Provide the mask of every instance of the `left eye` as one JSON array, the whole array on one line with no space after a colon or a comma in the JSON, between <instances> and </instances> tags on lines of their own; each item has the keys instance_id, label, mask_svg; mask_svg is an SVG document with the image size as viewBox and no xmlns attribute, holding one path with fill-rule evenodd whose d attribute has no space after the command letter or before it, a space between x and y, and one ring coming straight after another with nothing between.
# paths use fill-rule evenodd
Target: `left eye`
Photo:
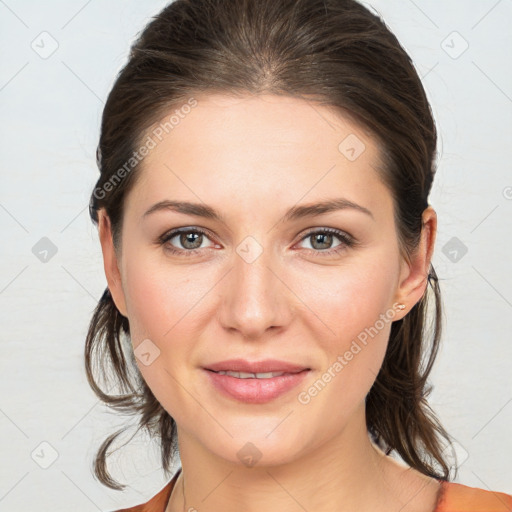
<instances>
[{"instance_id":1,"label":"left eye","mask_svg":"<svg viewBox=\"0 0 512 512\"><path fill-rule=\"evenodd\" d=\"M325 252L329 253L336 252L342 249L344 246L351 247L354 243L350 236L340 231L329 228L310 232L303 237L301 241L310 241L310 249L315 251L313 252ZM332 243L336 237L340 242L333 246Z\"/></svg>"}]
</instances>

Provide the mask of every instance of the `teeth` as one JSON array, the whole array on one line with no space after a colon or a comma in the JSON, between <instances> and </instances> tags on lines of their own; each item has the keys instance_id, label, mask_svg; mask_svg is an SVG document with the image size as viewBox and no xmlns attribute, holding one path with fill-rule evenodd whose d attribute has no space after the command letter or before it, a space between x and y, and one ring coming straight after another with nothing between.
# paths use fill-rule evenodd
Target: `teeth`
<instances>
[{"instance_id":1,"label":"teeth","mask_svg":"<svg viewBox=\"0 0 512 512\"><path fill-rule=\"evenodd\" d=\"M277 372L255 373L240 372L228 371L219 371L218 374L230 376L243 379L253 378L262 379L266 379L275 377L280 376L285 374L285 372Z\"/></svg>"}]
</instances>

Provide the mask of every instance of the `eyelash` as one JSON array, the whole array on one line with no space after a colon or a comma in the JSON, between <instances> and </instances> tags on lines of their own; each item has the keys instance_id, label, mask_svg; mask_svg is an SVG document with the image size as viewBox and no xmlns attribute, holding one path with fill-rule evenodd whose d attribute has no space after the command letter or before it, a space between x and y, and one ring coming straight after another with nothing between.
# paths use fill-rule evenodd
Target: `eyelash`
<instances>
[{"instance_id":1,"label":"eyelash","mask_svg":"<svg viewBox=\"0 0 512 512\"><path fill-rule=\"evenodd\" d=\"M314 229L308 232L301 238L300 242L315 234L332 234L337 236L341 243L333 249L317 250L311 249L307 249L308 251L313 252L321 257L326 256L331 256L356 245L355 239L342 231L332 228L324 228L320 229ZM209 238L209 233L201 228L178 228L165 233L157 240L161 245L165 245L169 240L182 233L194 233L201 234ZM193 249L189 250L183 249L177 249L168 244L166 250L173 254L175 254L186 257L193 256L204 249Z\"/></svg>"}]
</instances>

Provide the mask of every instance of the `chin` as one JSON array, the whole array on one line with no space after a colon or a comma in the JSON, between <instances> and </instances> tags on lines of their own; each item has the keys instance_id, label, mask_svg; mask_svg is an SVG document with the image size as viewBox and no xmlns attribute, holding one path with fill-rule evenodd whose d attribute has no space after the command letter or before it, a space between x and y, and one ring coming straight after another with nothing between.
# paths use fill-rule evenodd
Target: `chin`
<instances>
[{"instance_id":1,"label":"chin","mask_svg":"<svg viewBox=\"0 0 512 512\"><path fill-rule=\"evenodd\" d=\"M228 425L224 425L234 437L230 437L225 431L221 439L217 436L208 435L204 442L206 448L230 463L240 465L248 468L258 466L276 466L289 463L296 459L300 450L300 443L304 441L304 435L299 432L291 431L285 428L282 419L277 421L273 418L271 422L260 422L251 418L252 427L241 428L239 434L230 430Z\"/></svg>"}]
</instances>

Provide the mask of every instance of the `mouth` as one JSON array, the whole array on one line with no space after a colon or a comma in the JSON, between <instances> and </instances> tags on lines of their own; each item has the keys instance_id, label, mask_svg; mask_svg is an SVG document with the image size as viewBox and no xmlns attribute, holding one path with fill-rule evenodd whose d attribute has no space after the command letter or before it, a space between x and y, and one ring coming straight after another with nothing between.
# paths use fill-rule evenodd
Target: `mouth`
<instances>
[{"instance_id":1,"label":"mouth","mask_svg":"<svg viewBox=\"0 0 512 512\"><path fill-rule=\"evenodd\" d=\"M206 375L209 386L219 392L225 397L234 400L238 403L242 402L248 404L263 404L281 397L290 396L290 392L304 382L311 370L308 368L292 372L244 372L225 370L221 370L215 371L207 368L203 368L204 375Z\"/></svg>"},{"instance_id":2,"label":"mouth","mask_svg":"<svg viewBox=\"0 0 512 512\"><path fill-rule=\"evenodd\" d=\"M216 371L206 368L206 370L215 373L219 375L225 375L236 378L241 379L271 379L276 377L280 377L284 375L294 375L300 373L305 372L310 370L310 368L305 368L305 369L292 372L286 372L282 371L274 372L255 372L257 373L249 372L225 371Z\"/></svg>"},{"instance_id":3,"label":"mouth","mask_svg":"<svg viewBox=\"0 0 512 512\"><path fill-rule=\"evenodd\" d=\"M206 365L202 368L217 373L225 372L227 374L231 373L233 377L240 378L270 378L284 374L295 374L307 370L312 370L309 366L289 362L284 360L272 359L253 361L237 358L217 362Z\"/></svg>"}]
</instances>

